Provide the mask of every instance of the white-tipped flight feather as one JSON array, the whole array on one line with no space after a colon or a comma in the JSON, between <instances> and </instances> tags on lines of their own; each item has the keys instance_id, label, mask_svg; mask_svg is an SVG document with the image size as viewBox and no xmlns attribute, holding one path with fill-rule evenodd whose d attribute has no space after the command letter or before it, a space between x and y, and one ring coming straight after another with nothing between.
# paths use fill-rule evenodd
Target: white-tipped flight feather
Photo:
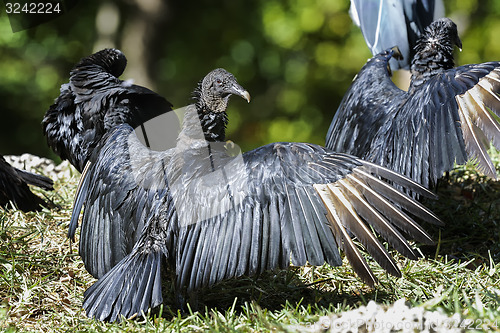
<instances>
[{"instance_id":1,"label":"white-tipped flight feather","mask_svg":"<svg viewBox=\"0 0 500 333\"><path fill-rule=\"evenodd\" d=\"M372 271L352 240L346 229L345 229L341 220L337 213L336 209L328 190L326 184L315 184L314 187L327 209L327 217L338 245L345 254L349 262L355 271L368 285L373 286L378 282Z\"/></svg>"}]
</instances>

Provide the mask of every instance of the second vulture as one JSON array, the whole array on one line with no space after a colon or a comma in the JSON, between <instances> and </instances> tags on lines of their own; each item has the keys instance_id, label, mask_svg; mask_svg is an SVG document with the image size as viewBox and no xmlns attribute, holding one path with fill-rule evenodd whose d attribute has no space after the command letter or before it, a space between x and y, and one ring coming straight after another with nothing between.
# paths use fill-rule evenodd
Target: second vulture
<instances>
[{"instance_id":1,"label":"second vulture","mask_svg":"<svg viewBox=\"0 0 500 333\"><path fill-rule=\"evenodd\" d=\"M436 20L426 28L417 45L411 68L411 82L408 92L397 88L391 80L387 62L398 52L390 49L371 58L355 78L334 116L326 138L326 148L354 155L403 174L428 188L433 187L444 172L452 170L455 163L462 164L473 157L479 161L479 169L489 176L495 178L496 170L487 152L490 142L500 149L500 75L500 62L492 62L454 67L453 46L462 47L455 23L447 18Z\"/></svg>"}]
</instances>

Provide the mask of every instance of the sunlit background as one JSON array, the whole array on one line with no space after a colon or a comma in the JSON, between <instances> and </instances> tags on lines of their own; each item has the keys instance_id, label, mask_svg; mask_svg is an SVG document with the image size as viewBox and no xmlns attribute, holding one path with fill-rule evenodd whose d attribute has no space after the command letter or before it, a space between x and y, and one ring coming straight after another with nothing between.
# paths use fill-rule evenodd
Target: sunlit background
<instances>
[{"instance_id":1,"label":"sunlit background","mask_svg":"<svg viewBox=\"0 0 500 333\"><path fill-rule=\"evenodd\" d=\"M43 137L40 122L46 110L58 95L60 85L68 81L70 69L79 59L105 47L119 47L128 58L128 67L121 79L134 79L134 83L153 89L178 107L188 104L197 81L213 68L223 67L235 74L239 81L252 95L252 102L248 105L242 100L233 98L228 112L230 120L227 137L246 150L275 141L304 141L322 144L332 117L352 79L370 56L360 31L352 22L348 14L349 0L324 0L192 1L136 0L112 1L80 1L77 6L61 17L31 29L13 33L4 9L0 17L0 154L20 154L26 152L54 158ZM457 54L457 65L500 60L500 0L445 0L446 14L458 24L464 50Z\"/></svg>"}]
</instances>

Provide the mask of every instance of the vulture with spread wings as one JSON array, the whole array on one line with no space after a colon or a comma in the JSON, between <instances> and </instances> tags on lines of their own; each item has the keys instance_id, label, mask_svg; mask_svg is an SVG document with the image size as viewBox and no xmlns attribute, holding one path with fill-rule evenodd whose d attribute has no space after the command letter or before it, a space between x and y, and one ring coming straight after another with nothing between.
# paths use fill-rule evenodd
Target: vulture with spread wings
<instances>
[{"instance_id":1,"label":"vulture with spread wings","mask_svg":"<svg viewBox=\"0 0 500 333\"><path fill-rule=\"evenodd\" d=\"M357 75L342 101L331 123L326 140L326 147L336 151L355 155L405 175L428 188L434 186L443 173L452 169L455 163L462 164L472 158L478 159L479 169L489 176L495 178L496 170L487 152L490 142L500 149L500 124L498 120L500 113L500 62L492 62L454 67L453 46L462 47L456 25L448 17L436 21L426 28L416 47L411 69L411 82L408 92L398 89L389 78L388 61L398 52L393 49L387 50L370 59Z\"/></svg>"},{"instance_id":2,"label":"vulture with spread wings","mask_svg":"<svg viewBox=\"0 0 500 333\"><path fill-rule=\"evenodd\" d=\"M195 104L184 108L182 126L174 147L163 151L151 151L141 143L132 127L123 123L105 134L82 176L70 225L69 236L74 237L80 212L84 205L80 238L80 253L87 269L98 281L86 291L83 305L88 316L103 320L119 320L121 316L130 317L162 303L161 270L165 268L175 272L177 289L191 291L242 275L254 275L264 271L304 264L320 265L326 262L335 266L341 265L340 247L358 275L371 286L378 281L353 241L354 235L378 263L392 275L402 276L397 264L372 229L387 240L390 245L409 258L415 259L420 256L407 242L403 232L423 243L432 243L431 239L409 214L437 224L441 223L437 217L420 204L383 180L387 180L425 196L434 196L418 184L390 170L352 156L336 153L326 148L312 144L283 142L269 144L243 154L236 152L225 142L226 110L229 97L234 94L250 100L250 96L237 82L233 75L221 68L208 73L195 90Z\"/></svg>"},{"instance_id":3,"label":"vulture with spread wings","mask_svg":"<svg viewBox=\"0 0 500 333\"><path fill-rule=\"evenodd\" d=\"M61 86L61 93L46 113L42 122L44 134L50 147L63 159L67 159L78 171L82 172L87 161L102 137L108 130L119 124L125 123L135 128L140 126L147 121L172 110L171 104L158 94L146 88L118 79L125 69L127 62L125 55L117 49L104 49L83 59L71 69L69 82Z\"/></svg>"}]
</instances>

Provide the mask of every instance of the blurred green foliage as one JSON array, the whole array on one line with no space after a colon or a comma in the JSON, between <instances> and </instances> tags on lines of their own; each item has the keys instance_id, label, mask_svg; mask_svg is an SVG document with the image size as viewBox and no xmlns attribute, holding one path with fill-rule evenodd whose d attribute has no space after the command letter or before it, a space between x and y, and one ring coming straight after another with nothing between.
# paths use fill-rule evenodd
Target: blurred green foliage
<instances>
[{"instance_id":1,"label":"blurred green foliage","mask_svg":"<svg viewBox=\"0 0 500 333\"><path fill-rule=\"evenodd\" d=\"M245 150L273 141L305 141L322 144L331 119L352 79L370 56L359 29L353 25L348 14L349 0L261 0L249 2L227 0L217 1L202 0L197 2L183 1L168 1L165 10L147 31L149 41L132 47L146 47L146 70L154 85L150 87L179 107L190 103L190 93L198 80L214 67L223 67L234 73L240 82L253 95L250 105L234 98L229 111L230 122L227 137L240 145ZM92 53L99 37L96 21L97 12L104 1L79 1L77 6L62 17L28 30L12 33L4 8L0 17L0 97L2 121L0 121L0 154L19 154L25 152L54 157L45 143L40 124L45 111L58 95L60 85L68 80L70 69L79 59ZM493 0L445 0L446 12L458 25L463 43L463 52L457 54L457 63L461 64L500 60L500 2ZM148 25L150 15L132 0L110 1L118 9L119 19L117 31L105 46L122 48L134 30L127 27L128 22L140 20ZM129 79L128 72L136 65L129 60L129 68L121 78Z\"/></svg>"}]
</instances>

